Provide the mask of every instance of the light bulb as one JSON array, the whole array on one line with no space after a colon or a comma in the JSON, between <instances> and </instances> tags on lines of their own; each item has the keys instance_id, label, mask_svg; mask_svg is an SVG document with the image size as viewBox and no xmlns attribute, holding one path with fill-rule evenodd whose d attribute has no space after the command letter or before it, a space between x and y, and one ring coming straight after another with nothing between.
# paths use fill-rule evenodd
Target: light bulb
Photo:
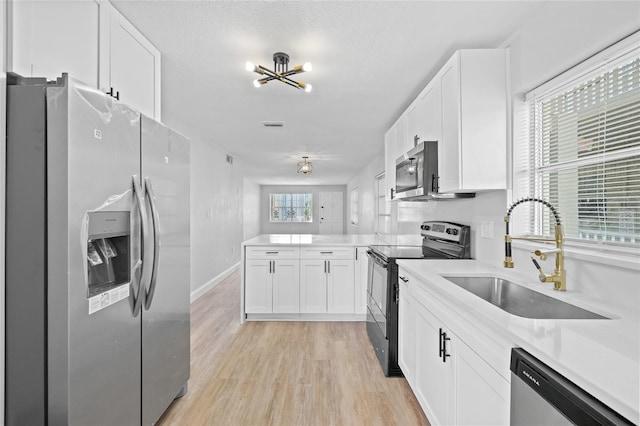
<instances>
[{"instance_id":1,"label":"light bulb","mask_svg":"<svg viewBox=\"0 0 640 426\"><path fill-rule=\"evenodd\" d=\"M305 63L304 62L303 68L302 66L303 71L307 72L312 71L312 64L309 62Z\"/></svg>"},{"instance_id":2,"label":"light bulb","mask_svg":"<svg viewBox=\"0 0 640 426\"><path fill-rule=\"evenodd\" d=\"M305 92L310 93L312 89L312 85L307 83L304 88Z\"/></svg>"},{"instance_id":3,"label":"light bulb","mask_svg":"<svg viewBox=\"0 0 640 426\"><path fill-rule=\"evenodd\" d=\"M253 71L255 70L255 66L252 62L248 61L247 61L245 65L246 70L249 71Z\"/></svg>"},{"instance_id":4,"label":"light bulb","mask_svg":"<svg viewBox=\"0 0 640 426\"><path fill-rule=\"evenodd\" d=\"M254 80L253 83L254 87L258 88L261 87L262 84L261 84L259 80Z\"/></svg>"}]
</instances>

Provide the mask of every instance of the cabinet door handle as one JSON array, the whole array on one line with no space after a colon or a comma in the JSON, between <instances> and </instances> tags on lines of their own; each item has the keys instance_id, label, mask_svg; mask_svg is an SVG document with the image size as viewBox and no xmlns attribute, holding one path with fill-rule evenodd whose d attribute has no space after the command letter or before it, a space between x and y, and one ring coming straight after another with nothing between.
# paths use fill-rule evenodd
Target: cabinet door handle
<instances>
[{"instance_id":1,"label":"cabinet door handle","mask_svg":"<svg viewBox=\"0 0 640 426\"><path fill-rule=\"evenodd\" d=\"M407 283L409 280L407 278L400 276L399 275L399 279L400 279L405 283Z\"/></svg>"},{"instance_id":2,"label":"cabinet door handle","mask_svg":"<svg viewBox=\"0 0 640 426\"><path fill-rule=\"evenodd\" d=\"M439 328L439 358L442 358L443 350L443 341L442 339L443 335L442 328Z\"/></svg>"},{"instance_id":3,"label":"cabinet door handle","mask_svg":"<svg viewBox=\"0 0 640 426\"><path fill-rule=\"evenodd\" d=\"M390 188L390 195L391 193L390 199L394 199L394 190L395 192L394 188Z\"/></svg>"},{"instance_id":4,"label":"cabinet door handle","mask_svg":"<svg viewBox=\"0 0 640 426\"><path fill-rule=\"evenodd\" d=\"M324 264L324 272L326 275L327 271L327 262L325 259Z\"/></svg>"},{"instance_id":5,"label":"cabinet door handle","mask_svg":"<svg viewBox=\"0 0 640 426\"><path fill-rule=\"evenodd\" d=\"M269 272L271 275L272 271L272 261L269 261Z\"/></svg>"},{"instance_id":6,"label":"cabinet door handle","mask_svg":"<svg viewBox=\"0 0 640 426\"><path fill-rule=\"evenodd\" d=\"M446 358L451 356L451 355L447 353L446 342L447 341L452 340L446 336L446 332L443 332L441 328L440 327L441 339L441 353L442 361L446 363Z\"/></svg>"},{"instance_id":7,"label":"cabinet door handle","mask_svg":"<svg viewBox=\"0 0 640 426\"><path fill-rule=\"evenodd\" d=\"M273 262L273 273L277 272L276 271L276 268L275 261L271 261Z\"/></svg>"},{"instance_id":8,"label":"cabinet door handle","mask_svg":"<svg viewBox=\"0 0 640 426\"><path fill-rule=\"evenodd\" d=\"M330 261L327 261L328 272L329 274L331 273L330 268Z\"/></svg>"}]
</instances>

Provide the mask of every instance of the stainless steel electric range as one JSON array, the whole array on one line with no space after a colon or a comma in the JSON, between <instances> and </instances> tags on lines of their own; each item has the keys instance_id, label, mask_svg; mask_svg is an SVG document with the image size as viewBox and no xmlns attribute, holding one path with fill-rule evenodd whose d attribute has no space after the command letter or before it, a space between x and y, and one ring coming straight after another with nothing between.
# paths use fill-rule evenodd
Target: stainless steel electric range
<instances>
[{"instance_id":1,"label":"stainless steel electric range","mask_svg":"<svg viewBox=\"0 0 640 426\"><path fill-rule=\"evenodd\" d=\"M428 221L421 224L422 245L418 246L396 245L370 245L367 253L368 257L367 310L367 333L384 372L385 376L401 376L402 373L398 365L398 267L396 263L396 259L470 259L470 226L447 222L433 221Z\"/></svg>"}]
</instances>

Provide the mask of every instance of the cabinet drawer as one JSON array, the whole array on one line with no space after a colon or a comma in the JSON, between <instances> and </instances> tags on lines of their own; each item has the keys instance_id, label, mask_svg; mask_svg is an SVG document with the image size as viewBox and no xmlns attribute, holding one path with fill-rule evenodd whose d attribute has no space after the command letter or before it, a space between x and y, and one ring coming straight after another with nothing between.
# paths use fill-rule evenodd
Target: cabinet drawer
<instances>
[{"instance_id":1,"label":"cabinet drawer","mask_svg":"<svg viewBox=\"0 0 640 426\"><path fill-rule=\"evenodd\" d=\"M342 246L340 247L302 247L300 251L300 259L354 259L354 254L355 250L353 246Z\"/></svg>"},{"instance_id":2,"label":"cabinet drawer","mask_svg":"<svg viewBox=\"0 0 640 426\"><path fill-rule=\"evenodd\" d=\"M245 259L298 259L300 254L299 247L283 246L245 246Z\"/></svg>"}]
</instances>

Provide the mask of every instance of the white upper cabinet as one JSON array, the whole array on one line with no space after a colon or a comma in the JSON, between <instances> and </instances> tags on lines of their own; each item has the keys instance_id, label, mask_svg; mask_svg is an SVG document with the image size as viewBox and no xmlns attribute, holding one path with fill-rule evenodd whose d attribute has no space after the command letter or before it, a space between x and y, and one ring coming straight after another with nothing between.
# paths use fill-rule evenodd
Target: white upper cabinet
<instances>
[{"instance_id":1,"label":"white upper cabinet","mask_svg":"<svg viewBox=\"0 0 640 426\"><path fill-rule=\"evenodd\" d=\"M120 101L135 108L142 113L159 121L161 117L160 108L160 74L161 70L160 53L144 36L115 9L111 7L109 47L110 57L107 67L102 68L100 86L102 90L108 92L113 88L114 92L119 94Z\"/></svg>"},{"instance_id":2,"label":"white upper cabinet","mask_svg":"<svg viewBox=\"0 0 640 426\"><path fill-rule=\"evenodd\" d=\"M393 182L388 181L388 189L395 187L395 160L418 143L425 141L438 141L439 192L473 192L507 188L507 87L506 76L507 72L506 55L503 49L458 50L415 99L385 135L385 170L387 179L392 176Z\"/></svg>"},{"instance_id":3,"label":"white upper cabinet","mask_svg":"<svg viewBox=\"0 0 640 426\"><path fill-rule=\"evenodd\" d=\"M394 169L395 167L395 160L400 156L405 154L409 150L414 147L413 139L413 135L410 135L408 126L409 122L407 114L403 114L398 120L395 127L395 142L396 140L394 159Z\"/></svg>"},{"instance_id":4,"label":"white upper cabinet","mask_svg":"<svg viewBox=\"0 0 640 426\"><path fill-rule=\"evenodd\" d=\"M99 0L85 0L83 1L9 1L8 6L8 70L26 77L44 77L53 81L65 71L85 84L98 88L99 64L100 17L106 4Z\"/></svg>"},{"instance_id":5,"label":"white upper cabinet","mask_svg":"<svg viewBox=\"0 0 640 426\"><path fill-rule=\"evenodd\" d=\"M439 158L440 192L470 192L507 188L507 107L506 84L506 58L505 51L500 49L458 50L442 69L436 78L441 79L442 139L438 146Z\"/></svg>"},{"instance_id":6,"label":"white upper cabinet","mask_svg":"<svg viewBox=\"0 0 640 426\"><path fill-rule=\"evenodd\" d=\"M392 126L385 134L384 142L385 160L385 188L386 186L385 196L386 200L390 201L394 199L396 179L395 161L398 156L395 156L396 150L396 128Z\"/></svg>"},{"instance_id":7,"label":"white upper cabinet","mask_svg":"<svg viewBox=\"0 0 640 426\"><path fill-rule=\"evenodd\" d=\"M28 77L44 77L52 81L65 72L88 85L104 92L111 92L123 102L146 115L160 121L160 52L138 31L106 0L40 1L10 0L8 4L8 45L7 70Z\"/></svg>"}]
</instances>

